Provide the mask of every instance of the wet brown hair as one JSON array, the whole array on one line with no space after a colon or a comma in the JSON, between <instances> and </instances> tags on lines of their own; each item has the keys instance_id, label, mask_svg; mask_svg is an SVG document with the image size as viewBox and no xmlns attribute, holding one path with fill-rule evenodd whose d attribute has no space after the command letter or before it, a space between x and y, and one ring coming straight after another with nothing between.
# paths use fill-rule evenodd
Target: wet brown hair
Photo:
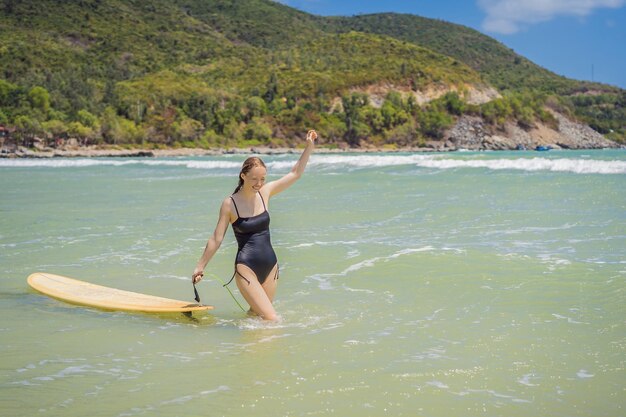
<instances>
[{"instance_id":1,"label":"wet brown hair","mask_svg":"<svg viewBox=\"0 0 626 417\"><path fill-rule=\"evenodd\" d=\"M260 166L266 169L266 166L260 158L256 157L248 157L244 162L241 170L239 174L239 181L238 185L234 191L233 194L237 193L243 186L244 182L242 176L248 173L252 168Z\"/></svg>"}]
</instances>

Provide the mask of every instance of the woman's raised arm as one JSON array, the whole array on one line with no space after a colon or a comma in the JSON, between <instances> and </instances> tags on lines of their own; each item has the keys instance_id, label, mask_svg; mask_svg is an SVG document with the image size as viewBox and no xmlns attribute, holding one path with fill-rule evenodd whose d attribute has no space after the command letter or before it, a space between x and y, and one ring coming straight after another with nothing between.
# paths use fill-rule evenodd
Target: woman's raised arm
<instances>
[{"instance_id":1,"label":"woman's raised arm","mask_svg":"<svg viewBox=\"0 0 626 417\"><path fill-rule=\"evenodd\" d=\"M306 142L307 140L307 145L300 157L289 173L279 179L266 184L265 186L268 197L275 195L283 191L295 183L303 174L309 159L309 157L314 149L314 143L317 138L317 134L313 129L307 132Z\"/></svg>"}]
</instances>

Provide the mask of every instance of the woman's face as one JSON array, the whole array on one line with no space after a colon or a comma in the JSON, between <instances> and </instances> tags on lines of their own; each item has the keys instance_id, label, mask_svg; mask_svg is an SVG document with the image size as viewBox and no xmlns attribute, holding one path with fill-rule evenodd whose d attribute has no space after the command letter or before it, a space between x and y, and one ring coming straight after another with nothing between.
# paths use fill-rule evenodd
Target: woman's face
<instances>
[{"instance_id":1,"label":"woman's face","mask_svg":"<svg viewBox=\"0 0 626 417\"><path fill-rule=\"evenodd\" d=\"M255 191L259 191L265 183L266 175L266 169L261 166L256 166L251 169L248 173L242 175L244 182L244 186L250 187Z\"/></svg>"}]
</instances>

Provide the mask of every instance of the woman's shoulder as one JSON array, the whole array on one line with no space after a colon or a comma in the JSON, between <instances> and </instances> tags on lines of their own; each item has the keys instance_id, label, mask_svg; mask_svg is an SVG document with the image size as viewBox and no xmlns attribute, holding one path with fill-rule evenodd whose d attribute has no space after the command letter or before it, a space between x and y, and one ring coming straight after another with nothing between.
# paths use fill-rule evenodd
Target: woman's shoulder
<instances>
[{"instance_id":1,"label":"woman's shoulder","mask_svg":"<svg viewBox=\"0 0 626 417\"><path fill-rule=\"evenodd\" d=\"M260 188L259 193L264 200L265 201L269 200L271 196L271 187L268 187L268 184L265 184L264 186Z\"/></svg>"},{"instance_id":2,"label":"woman's shoulder","mask_svg":"<svg viewBox=\"0 0 626 417\"><path fill-rule=\"evenodd\" d=\"M233 205L233 202L232 195L228 195L230 196L225 197L223 201L222 200L221 208L223 209L230 210Z\"/></svg>"}]
</instances>

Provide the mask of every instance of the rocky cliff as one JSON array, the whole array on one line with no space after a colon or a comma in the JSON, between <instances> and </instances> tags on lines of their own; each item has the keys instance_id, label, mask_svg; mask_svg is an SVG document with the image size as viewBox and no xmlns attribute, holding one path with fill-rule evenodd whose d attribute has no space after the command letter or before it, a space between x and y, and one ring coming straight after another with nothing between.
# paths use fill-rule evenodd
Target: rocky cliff
<instances>
[{"instance_id":1,"label":"rocky cliff","mask_svg":"<svg viewBox=\"0 0 626 417\"><path fill-rule=\"evenodd\" d=\"M554 149L586 149L619 148L619 144L606 139L600 134L586 125L573 121L561 114L553 112L557 124L556 128L542 123L537 123L530 128L524 129L514 123L509 122L499 129L487 125L482 118L467 115L461 116L455 125L445 134L445 140L439 143L431 141L430 146L443 150L456 150L460 149L475 150L510 150L522 148L529 149L534 149L538 146L548 146Z\"/></svg>"}]
</instances>

